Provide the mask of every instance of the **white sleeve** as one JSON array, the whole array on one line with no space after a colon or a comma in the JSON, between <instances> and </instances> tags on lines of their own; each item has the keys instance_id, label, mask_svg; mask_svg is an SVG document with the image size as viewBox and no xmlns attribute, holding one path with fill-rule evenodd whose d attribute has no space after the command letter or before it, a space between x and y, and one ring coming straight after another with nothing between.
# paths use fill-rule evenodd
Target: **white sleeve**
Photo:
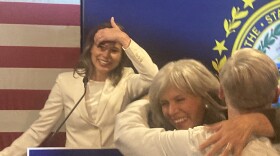
<instances>
[{"instance_id":1,"label":"white sleeve","mask_svg":"<svg viewBox=\"0 0 280 156\"><path fill-rule=\"evenodd\" d=\"M33 122L29 129L28 129L8 147L7 147L0 152L0 156L26 156L28 146L29 147L36 147L40 145L48 135L51 130L58 120L62 113L63 107L62 102L62 98L58 83L57 84L58 79L57 79L55 84L44 107L39 113L39 118Z\"/></svg>"},{"instance_id":2,"label":"white sleeve","mask_svg":"<svg viewBox=\"0 0 280 156\"><path fill-rule=\"evenodd\" d=\"M242 152L242 156L265 156L263 155L270 156L275 156L280 155L280 151L278 151L277 146L277 144L272 145L269 139L265 137L257 137L255 138L254 138L249 142L248 143L245 147ZM280 147L280 143L278 146Z\"/></svg>"},{"instance_id":3,"label":"white sleeve","mask_svg":"<svg viewBox=\"0 0 280 156\"><path fill-rule=\"evenodd\" d=\"M194 129L175 131L166 131L162 128L149 128L147 121L147 111L146 107L148 104L148 100L139 100L130 104L123 112L118 114L116 121L115 134L115 144L118 149L126 156L136 156L151 155L155 156L174 155L178 156L195 155L203 155L197 148L200 143L205 139L206 135L203 134L203 127L198 127Z\"/></svg>"},{"instance_id":4,"label":"white sleeve","mask_svg":"<svg viewBox=\"0 0 280 156\"><path fill-rule=\"evenodd\" d=\"M128 85L128 89L129 97L133 97L134 98L140 95L145 91L147 91L154 77L157 73L158 69L157 65L153 62L151 58L146 51L135 42L132 39L131 42L128 48L124 49L128 57L139 74L135 74L134 76L129 79Z\"/></svg>"}]
</instances>

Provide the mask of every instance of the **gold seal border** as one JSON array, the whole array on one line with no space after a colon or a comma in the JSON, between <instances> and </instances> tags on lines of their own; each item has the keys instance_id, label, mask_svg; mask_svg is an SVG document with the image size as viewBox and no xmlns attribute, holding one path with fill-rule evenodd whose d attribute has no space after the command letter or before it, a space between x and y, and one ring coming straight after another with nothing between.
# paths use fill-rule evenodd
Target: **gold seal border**
<instances>
[{"instance_id":1,"label":"gold seal border","mask_svg":"<svg viewBox=\"0 0 280 156\"><path fill-rule=\"evenodd\" d=\"M236 38L234 44L232 48L232 52L231 54L238 49L240 49L244 40L248 33L251 29L256 23L258 21L265 15L271 11L272 10L279 8L280 2L280 0L276 1L273 1L266 4L259 9L251 16L249 18L244 25L243 25Z\"/></svg>"}]
</instances>

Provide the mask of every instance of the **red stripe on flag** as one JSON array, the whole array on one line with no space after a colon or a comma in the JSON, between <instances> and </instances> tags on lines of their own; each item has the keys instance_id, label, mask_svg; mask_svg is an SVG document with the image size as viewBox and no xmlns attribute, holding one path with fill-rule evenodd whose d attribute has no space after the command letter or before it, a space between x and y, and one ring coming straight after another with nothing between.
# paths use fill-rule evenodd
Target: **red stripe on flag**
<instances>
[{"instance_id":1,"label":"red stripe on flag","mask_svg":"<svg viewBox=\"0 0 280 156\"><path fill-rule=\"evenodd\" d=\"M42 147L65 147L66 137L66 132L60 132L56 134L50 139L52 140L49 140L49 139L52 134L52 132L49 136L47 140L46 138L45 141L39 146Z\"/></svg>"},{"instance_id":2,"label":"red stripe on flag","mask_svg":"<svg viewBox=\"0 0 280 156\"><path fill-rule=\"evenodd\" d=\"M18 47L6 46L0 46L0 67L6 67L35 68L73 68L76 63L80 53L80 48L76 48L54 47L22 47L16 46Z\"/></svg>"},{"instance_id":3,"label":"red stripe on flag","mask_svg":"<svg viewBox=\"0 0 280 156\"><path fill-rule=\"evenodd\" d=\"M14 140L18 138L22 133L20 132L0 132L0 151L11 144L13 141ZM49 144L44 143L40 146L43 147L63 147L65 146L65 142L66 138L65 132L60 132L55 135L53 139Z\"/></svg>"},{"instance_id":4,"label":"red stripe on flag","mask_svg":"<svg viewBox=\"0 0 280 156\"><path fill-rule=\"evenodd\" d=\"M47 99L50 92L49 90L0 90L0 110L38 110L42 109Z\"/></svg>"},{"instance_id":5,"label":"red stripe on flag","mask_svg":"<svg viewBox=\"0 0 280 156\"><path fill-rule=\"evenodd\" d=\"M51 25L68 25L79 26L80 24L80 5L60 4L51 4L33 3L29 3L7 2L0 2L0 23L19 24L28 24Z\"/></svg>"},{"instance_id":6,"label":"red stripe on flag","mask_svg":"<svg viewBox=\"0 0 280 156\"><path fill-rule=\"evenodd\" d=\"M19 137L22 133L18 132L0 132L0 150L1 150L5 147L9 146L12 142L14 140Z\"/></svg>"},{"instance_id":7,"label":"red stripe on flag","mask_svg":"<svg viewBox=\"0 0 280 156\"><path fill-rule=\"evenodd\" d=\"M0 24L16 24L38 25L61 26L80 26L81 20L80 16L81 14L80 10L81 5L63 4L29 3L13 2L0 2ZM42 47L11 46L1 43L5 46L0 46L0 67L5 68L5 67L12 68L71 68L75 65L80 54L80 48L76 47L75 48L69 47L47 47L48 43ZM0 110L26 110L38 110L42 109L49 95L50 90L25 90L18 88L20 89L0 89ZM21 132L0 132L0 150L8 146L23 133ZM42 146L65 146L65 132L59 132L54 138L52 144L44 145ZM73 28L73 34L75 35L77 30ZM63 40L66 36L62 35L60 39ZM57 33L57 29L54 29L53 33ZM8 120L4 118L0 120ZM9 127L4 128L9 130ZM3 126L10 126L8 125L1 125ZM66 30L72 30L71 28ZM24 126L30 126L25 124Z\"/></svg>"}]
</instances>

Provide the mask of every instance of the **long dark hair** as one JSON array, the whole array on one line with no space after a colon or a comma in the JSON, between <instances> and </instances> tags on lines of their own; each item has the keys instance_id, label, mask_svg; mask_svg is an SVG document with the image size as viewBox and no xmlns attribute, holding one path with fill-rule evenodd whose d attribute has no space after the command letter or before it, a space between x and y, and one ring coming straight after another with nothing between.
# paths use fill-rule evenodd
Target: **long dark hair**
<instances>
[{"instance_id":1,"label":"long dark hair","mask_svg":"<svg viewBox=\"0 0 280 156\"><path fill-rule=\"evenodd\" d=\"M94 72L95 68L95 67L92 62L91 57L91 50L94 44L94 37L95 35L98 31L99 30L106 28L112 28L111 23L109 22L107 22L100 25L96 28L92 29L87 36L86 40L85 45L83 48L82 54L81 54L79 59L78 62L74 68L74 71L73 76L76 73L81 76L83 77L87 77L90 79ZM122 76L122 72L124 67L127 63L128 58L127 57L124 51L123 49L122 52L121 60L118 66L108 74L110 79L113 83L113 85L117 85L120 80ZM124 31L124 27L118 24L119 28L123 31Z\"/></svg>"}]
</instances>

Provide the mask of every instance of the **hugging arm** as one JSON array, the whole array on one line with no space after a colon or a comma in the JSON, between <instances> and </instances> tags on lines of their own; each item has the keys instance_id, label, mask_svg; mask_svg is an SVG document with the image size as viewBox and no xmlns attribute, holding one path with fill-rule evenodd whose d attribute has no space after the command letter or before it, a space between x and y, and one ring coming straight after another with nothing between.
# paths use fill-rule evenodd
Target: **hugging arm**
<instances>
[{"instance_id":1,"label":"hugging arm","mask_svg":"<svg viewBox=\"0 0 280 156\"><path fill-rule=\"evenodd\" d=\"M243 149L246 145L252 135L269 137L273 141L279 143L280 124L279 119L280 114L279 109L270 109L268 110L264 110L260 113L253 113L244 115L228 120L224 121L208 126L208 130L215 132L212 136L202 144L200 146L201 149L204 149L209 146L213 145L209 151L208 151L207 155L212 155L217 153L222 152L222 155L228 155L229 152L231 152L235 155L240 155Z\"/></svg>"}]
</instances>

